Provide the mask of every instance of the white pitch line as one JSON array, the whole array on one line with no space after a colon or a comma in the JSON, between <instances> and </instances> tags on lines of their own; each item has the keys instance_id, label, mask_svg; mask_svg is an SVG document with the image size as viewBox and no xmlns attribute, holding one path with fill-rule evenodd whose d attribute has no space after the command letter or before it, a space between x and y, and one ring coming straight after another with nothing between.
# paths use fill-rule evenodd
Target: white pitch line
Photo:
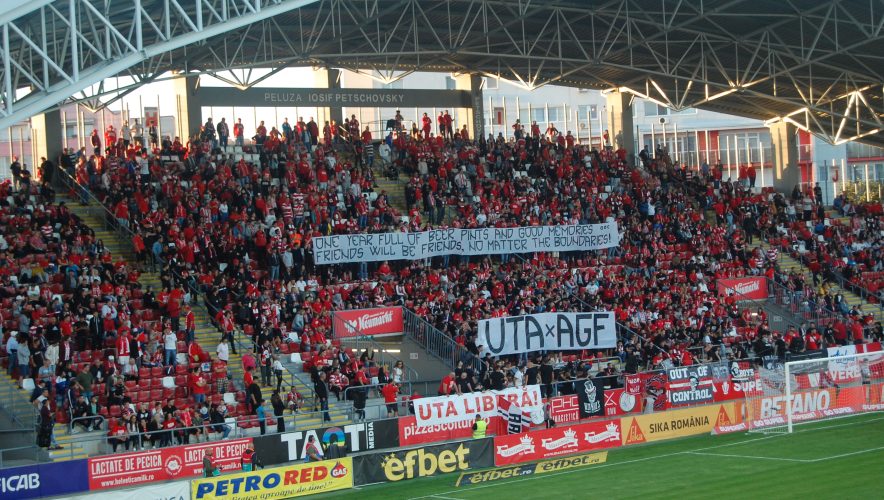
<instances>
[{"instance_id":1,"label":"white pitch line","mask_svg":"<svg viewBox=\"0 0 884 500\"><path fill-rule=\"evenodd\" d=\"M731 454L706 453L693 451L695 452L687 452L687 454L701 456L720 457L735 458L757 460L769 460L793 462L812 462L815 460L798 459L774 457L755 456Z\"/></svg>"},{"instance_id":2,"label":"white pitch line","mask_svg":"<svg viewBox=\"0 0 884 500\"><path fill-rule=\"evenodd\" d=\"M691 450L671 453L612 463L608 463L587 468L577 468L554 473L546 474L542 476L533 476L507 481L506 484L546 478L604 468L641 462L663 458L688 454L695 452L721 448L785 436L790 434L779 434L758 438ZM437 495L430 495L414 497L408 500L416 500L438 498L442 495L466 492L485 488L501 486L501 484L490 483L485 485L473 486L465 489L453 490L442 492ZM884 419L883 417L862 421L802 430L796 432L810 432L818 430L827 430L832 428L845 427L856 425L862 425L867 423ZM876 449L852 453L855 454L864 453L878 450ZM835 456L814 460L819 461L831 459Z\"/></svg>"},{"instance_id":3,"label":"white pitch line","mask_svg":"<svg viewBox=\"0 0 884 500\"><path fill-rule=\"evenodd\" d=\"M877 447L858 451L836 455L816 459L808 460L806 461L811 462L819 462L834 459L857 455L877 451L884 450L884 447Z\"/></svg>"}]
</instances>

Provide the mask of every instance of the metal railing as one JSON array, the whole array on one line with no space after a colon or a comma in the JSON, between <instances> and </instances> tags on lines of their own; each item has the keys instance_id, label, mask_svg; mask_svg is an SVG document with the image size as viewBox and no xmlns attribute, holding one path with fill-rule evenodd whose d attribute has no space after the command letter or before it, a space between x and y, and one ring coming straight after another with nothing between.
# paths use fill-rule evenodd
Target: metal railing
<instances>
[{"instance_id":1,"label":"metal railing","mask_svg":"<svg viewBox=\"0 0 884 500\"><path fill-rule=\"evenodd\" d=\"M792 321L792 326L801 327L800 322L807 322L823 328L832 323L836 317L836 313L826 308L824 302L811 290L812 296L807 293L807 284L804 290L791 290L775 280L767 279L768 291L768 301L798 320L799 324Z\"/></svg>"},{"instance_id":2,"label":"metal railing","mask_svg":"<svg viewBox=\"0 0 884 500\"><path fill-rule=\"evenodd\" d=\"M4 383L0 384L0 408L7 416L12 423L17 426L18 431L34 433L35 426L38 421L37 412L33 404L28 401L30 394L23 390L17 388L15 380L10 378L8 383ZM0 358L0 366L2 366L2 359L8 360L8 356Z\"/></svg>"},{"instance_id":3,"label":"metal railing","mask_svg":"<svg viewBox=\"0 0 884 500\"><path fill-rule=\"evenodd\" d=\"M30 445L17 447L0 449L0 469L21 465L40 462L44 460L45 451L36 445Z\"/></svg>"},{"instance_id":4,"label":"metal railing","mask_svg":"<svg viewBox=\"0 0 884 500\"><path fill-rule=\"evenodd\" d=\"M352 396L355 392L364 391L367 395L373 388L377 397L381 397L380 389L386 385L386 383L379 383L360 386L347 386L342 392L342 401L353 401ZM412 383L407 381L400 384L401 387L406 387L408 391L400 391L407 394L413 394L413 388Z\"/></svg>"},{"instance_id":5,"label":"metal railing","mask_svg":"<svg viewBox=\"0 0 884 500\"><path fill-rule=\"evenodd\" d=\"M78 198L83 203L89 207L90 211L95 210L99 211L99 218L104 224L106 229L117 233L127 246L132 248L133 254L137 258L134 248L133 239L136 233L127 225L120 224L116 217L90 190L88 186L81 185L67 172L63 168L58 168L56 175L52 177L57 186L61 186ZM155 271L159 264L155 259L154 255L149 251L145 251L145 263L150 271Z\"/></svg>"},{"instance_id":6,"label":"metal railing","mask_svg":"<svg viewBox=\"0 0 884 500\"><path fill-rule=\"evenodd\" d=\"M104 425L107 419L102 415L85 415L87 416L74 417L72 416L69 423L69 427L72 431L75 429L75 425L79 422L87 422L98 421L97 424L93 423L88 424L93 427L100 428L105 428Z\"/></svg>"},{"instance_id":7,"label":"metal railing","mask_svg":"<svg viewBox=\"0 0 884 500\"><path fill-rule=\"evenodd\" d=\"M339 338L343 347L345 345L354 349L354 354L358 357L361 352L366 352L373 353L372 359L375 366L386 366L390 369L386 374L392 378L392 369L396 363L402 361L403 367L403 381L416 381L420 378L418 372L403 361L390 353L388 348L375 341L371 336L357 332L356 337Z\"/></svg>"},{"instance_id":8,"label":"metal railing","mask_svg":"<svg viewBox=\"0 0 884 500\"><path fill-rule=\"evenodd\" d=\"M878 293L872 292L861 285L848 280L840 271L833 271L829 275L835 278L839 287L844 290L853 293L866 303L870 304L877 307L874 315L877 321L881 321L884 316L884 305L880 300L881 296L880 292Z\"/></svg>"},{"instance_id":9,"label":"metal railing","mask_svg":"<svg viewBox=\"0 0 884 500\"><path fill-rule=\"evenodd\" d=\"M471 368L477 372L481 370L481 360L463 346L456 343L453 338L436 328L426 320L407 308L403 307L404 334L426 350L430 354L440 360L453 369L459 362L463 362L464 366Z\"/></svg>"},{"instance_id":10,"label":"metal railing","mask_svg":"<svg viewBox=\"0 0 884 500\"><path fill-rule=\"evenodd\" d=\"M108 229L114 231L131 246L135 233L130 227L121 225L114 215L86 186L82 186L67 172L58 167L59 173L56 177L65 187L88 200L91 207L93 202L103 213L103 219ZM170 269L170 271L176 282L182 285L189 293L191 297L191 303L200 304L198 298L201 293L193 280L185 279ZM245 335L240 329L236 329L233 338L241 352L253 349L251 339L245 340ZM161 263L156 261L154 255L147 250L146 255L147 263L151 270L155 271ZM211 322L221 334L220 326L215 324L208 304L203 300L202 305ZM297 377L290 367L283 364L293 386ZM312 390L308 384L308 389Z\"/></svg>"}]
</instances>

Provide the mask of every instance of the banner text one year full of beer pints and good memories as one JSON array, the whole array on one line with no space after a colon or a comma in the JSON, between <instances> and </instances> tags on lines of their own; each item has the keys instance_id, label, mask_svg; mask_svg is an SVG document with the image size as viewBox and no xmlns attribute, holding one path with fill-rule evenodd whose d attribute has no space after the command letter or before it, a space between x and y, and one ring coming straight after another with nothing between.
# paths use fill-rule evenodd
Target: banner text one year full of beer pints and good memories
<instances>
[{"instance_id":1,"label":"banner text one year full of beer pints and good memories","mask_svg":"<svg viewBox=\"0 0 884 500\"><path fill-rule=\"evenodd\" d=\"M448 255L495 255L519 253L581 251L611 248L619 245L619 236L616 223L549 226L532 226L509 228L490 228L468 229L450 228L416 232L398 232L325 236L312 238L315 261L319 265L355 262L372 262L394 260L415 260Z\"/></svg>"}]
</instances>

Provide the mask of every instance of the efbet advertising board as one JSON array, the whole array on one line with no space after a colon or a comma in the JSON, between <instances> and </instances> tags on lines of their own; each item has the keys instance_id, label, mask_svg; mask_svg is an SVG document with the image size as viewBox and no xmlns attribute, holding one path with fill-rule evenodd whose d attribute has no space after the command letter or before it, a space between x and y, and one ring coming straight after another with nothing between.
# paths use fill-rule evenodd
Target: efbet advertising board
<instances>
[{"instance_id":1,"label":"efbet advertising board","mask_svg":"<svg viewBox=\"0 0 884 500\"><path fill-rule=\"evenodd\" d=\"M627 445L664 440L700 434L710 433L718 423L735 422L734 403L723 403L689 408L627 417L621 419L623 445Z\"/></svg>"},{"instance_id":2,"label":"efbet advertising board","mask_svg":"<svg viewBox=\"0 0 884 500\"><path fill-rule=\"evenodd\" d=\"M298 464L261 470L193 480L191 484L192 500L210 500L214 499L233 500L250 500L262 498L290 498L344 489L353 488L353 458L346 457L340 459Z\"/></svg>"},{"instance_id":3,"label":"efbet advertising board","mask_svg":"<svg viewBox=\"0 0 884 500\"><path fill-rule=\"evenodd\" d=\"M574 456L526 464L500 468L483 471L462 473L456 482L456 486L465 486L500 480L558 471L576 467L605 463L607 458L607 451L604 452Z\"/></svg>"},{"instance_id":4,"label":"efbet advertising board","mask_svg":"<svg viewBox=\"0 0 884 500\"><path fill-rule=\"evenodd\" d=\"M354 457L355 473L355 482L357 486L383 482L392 482L447 473L494 466L493 442L491 438L483 439L444 444L413 449L363 455Z\"/></svg>"}]
</instances>

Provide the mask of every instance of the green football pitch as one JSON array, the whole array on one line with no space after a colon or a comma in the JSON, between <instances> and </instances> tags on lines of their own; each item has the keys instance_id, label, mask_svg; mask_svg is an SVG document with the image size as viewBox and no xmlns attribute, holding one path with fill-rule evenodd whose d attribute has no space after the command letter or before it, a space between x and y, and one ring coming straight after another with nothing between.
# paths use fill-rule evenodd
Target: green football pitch
<instances>
[{"instance_id":1,"label":"green football pitch","mask_svg":"<svg viewBox=\"0 0 884 500\"><path fill-rule=\"evenodd\" d=\"M740 433L718 436L706 435L609 450L606 463L544 474L513 478L460 487L454 486L460 473L369 486L316 496L320 498L345 498L397 500L414 499L483 499L492 500L515 499L628 498L775 498L861 499L884 498L884 481L881 470L884 459L884 415L878 413L796 426L792 434L769 435Z\"/></svg>"}]
</instances>

